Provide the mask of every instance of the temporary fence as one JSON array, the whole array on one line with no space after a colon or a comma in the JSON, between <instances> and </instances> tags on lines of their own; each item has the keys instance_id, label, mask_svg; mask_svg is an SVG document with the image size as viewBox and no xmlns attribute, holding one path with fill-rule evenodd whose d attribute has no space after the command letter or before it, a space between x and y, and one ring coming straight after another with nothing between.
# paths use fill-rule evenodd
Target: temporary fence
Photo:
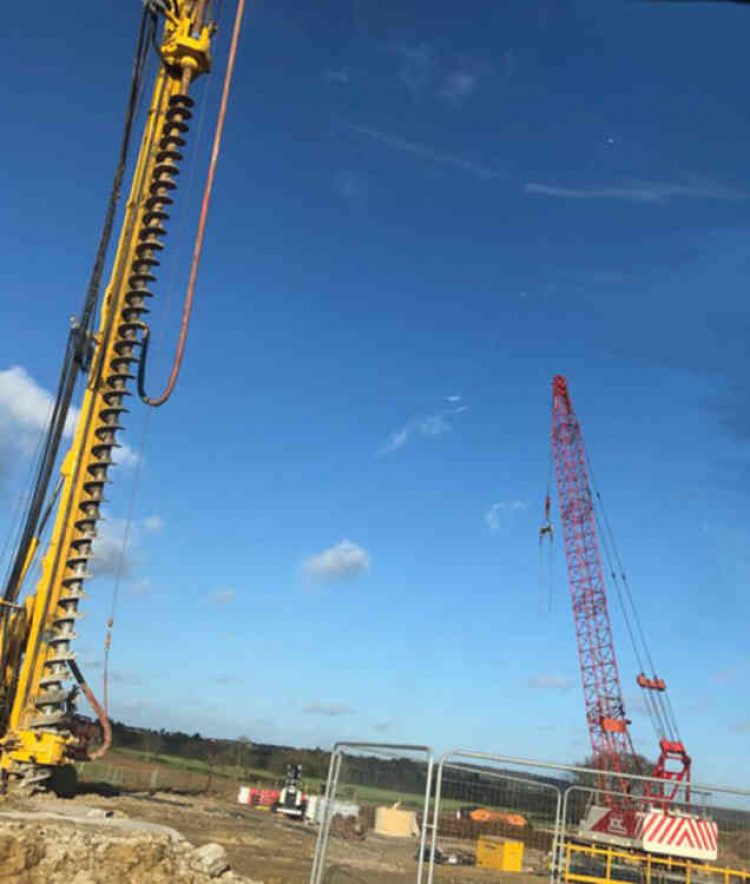
<instances>
[{"instance_id":1,"label":"temporary fence","mask_svg":"<svg viewBox=\"0 0 750 884\"><path fill-rule=\"evenodd\" d=\"M677 786L668 814L658 810L661 780L634 774L617 774L617 784L628 792L603 791L601 771L575 766L454 749L437 762L427 883L439 878L444 863L478 862L499 870L547 873L551 884L588 881L603 884L616 881L661 884L750 884L750 791L721 786ZM467 833L475 839L474 851L453 850L456 841L448 840L456 833L447 810L456 799L455 779L459 778L459 797L479 805L472 814L481 827ZM516 851L500 851L493 842L516 843ZM455 815L472 818L471 803ZM483 851L483 841L496 849ZM620 860L623 853L630 857L628 864ZM515 834L508 826L515 823Z\"/></svg>"},{"instance_id":2,"label":"temporary fence","mask_svg":"<svg viewBox=\"0 0 750 884\"><path fill-rule=\"evenodd\" d=\"M494 756L460 750L442 758L438 770L430 826L429 881L452 878L454 866L473 865L478 861L498 871L540 871L553 854L558 823L561 813L563 786L548 775L533 773Z\"/></svg>"},{"instance_id":3,"label":"temporary fence","mask_svg":"<svg viewBox=\"0 0 750 884\"><path fill-rule=\"evenodd\" d=\"M340 884L365 881L455 881L459 865L481 865L500 872L543 875L556 884L750 884L750 790L695 784L688 789L679 785L669 802L658 802L663 781L634 774L618 774L616 780L603 781L601 771L570 765L457 749L446 753L434 764L430 747L361 743L338 743L332 753L325 792L311 822L320 822L309 884Z\"/></svg>"},{"instance_id":4,"label":"temporary fence","mask_svg":"<svg viewBox=\"0 0 750 884\"><path fill-rule=\"evenodd\" d=\"M236 780L229 778L222 774L205 771L191 771L161 763L156 759L150 762L144 761L134 764L125 759L124 763L110 762L106 760L85 762L76 764L79 781L91 790L109 788L127 792L144 792L167 791L179 793L192 794L211 792L221 794L227 797L236 795L237 789Z\"/></svg>"},{"instance_id":5,"label":"temporary fence","mask_svg":"<svg viewBox=\"0 0 750 884\"><path fill-rule=\"evenodd\" d=\"M341 742L335 745L331 756L325 792L315 811L320 823L309 883L314 884L341 884L360 881L369 875L388 869L387 880L413 880L420 882L427 863L428 850L426 840L429 801L432 790L433 751L425 746Z\"/></svg>"}]
</instances>

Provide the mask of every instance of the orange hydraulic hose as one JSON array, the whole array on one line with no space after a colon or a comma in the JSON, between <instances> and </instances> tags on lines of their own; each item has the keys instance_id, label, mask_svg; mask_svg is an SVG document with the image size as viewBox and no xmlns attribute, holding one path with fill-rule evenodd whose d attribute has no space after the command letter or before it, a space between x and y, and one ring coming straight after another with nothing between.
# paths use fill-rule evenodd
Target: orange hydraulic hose
<instances>
[{"instance_id":1,"label":"orange hydraulic hose","mask_svg":"<svg viewBox=\"0 0 750 884\"><path fill-rule=\"evenodd\" d=\"M168 383L160 396L153 398L145 396L143 400L148 406L159 407L168 400L175 387L183 358L192 307L195 285L201 254L207 214L219 152L239 36L244 9L244 0L238 0L228 61L224 81L218 119L213 144L210 163L204 192L189 278L183 309L179 339Z\"/></svg>"}]
</instances>

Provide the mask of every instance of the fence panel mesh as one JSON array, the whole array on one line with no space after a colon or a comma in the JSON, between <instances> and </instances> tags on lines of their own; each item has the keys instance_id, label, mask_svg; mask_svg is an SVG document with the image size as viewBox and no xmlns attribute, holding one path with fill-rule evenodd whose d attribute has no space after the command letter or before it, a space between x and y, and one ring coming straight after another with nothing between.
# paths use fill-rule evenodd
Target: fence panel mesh
<instances>
[{"instance_id":1,"label":"fence panel mesh","mask_svg":"<svg viewBox=\"0 0 750 884\"><path fill-rule=\"evenodd\" d=\"M424 868L425 824L432 769L432 755L427 747L393 747L370 745L341 745L333 752L326 792L310 810L311 822L320 826L309 884L356 884L375 882L419 882Z\"/></svg>"},{"instance_id":2,"label":"fence panel mesh","mask_svg":"<svg viewBox=\"0 0 750 884\"><path fill-rule=\"evenodd\" d=\"M564 783L543 772L534 772L499 761L488 760L466 761L456 759L443 764L440 773L439 798L434 803L431 832L431 840L434 846L430 880L455 880L456 868L476 866L490 871L502 871L529 874L549 874L556 836L556 827Z\"/></svg>"}]
</instances>

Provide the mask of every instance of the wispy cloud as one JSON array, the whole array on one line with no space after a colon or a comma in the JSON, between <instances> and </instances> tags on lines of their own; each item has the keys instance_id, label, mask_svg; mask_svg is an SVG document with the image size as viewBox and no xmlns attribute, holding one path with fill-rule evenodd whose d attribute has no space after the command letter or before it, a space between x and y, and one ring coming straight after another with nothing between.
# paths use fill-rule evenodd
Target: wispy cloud
<instances>
[{"instance_id":1,"label":"wispy cloud","mask_svg":"<svg viewBox=\"0 0 750 884\"><path fill-rule=\"evenodd\" d=\"M128 586L128 594L132 597L142 597L149 594L151 590L151 580L147 578L143 578L134 582Z\"/></svg>"},{"instance_id":2,"label":"wispy cloud","mask_svg":"<svg viewBox=\"0 0 750 884\"><path fill-rule=\"evenodd\" d=\"M466 406L462 405L460 396L450 396L445 398L450 407L437 412L412 418L396 430L391 433L388 440L376 453L381 456L391 453L403 447L415 434L427 437L439 437L451 432L453 428L452 418L469 410Z\"/></svg>"},{"instance_id":3,"label":"wispy cloud","mask_svg":"<svg viewBox=\"0 0 750 884\"><path fill-rule=\"evenodd\" d=\"M327 68L323 72L322 77L325 82L330 84L347 85L350 81L350 75L347 68L341 68L337 69Z\"/></svg>"},{"instance_id":4,"label":"wispy cloud","mask_svg":"<svg viewBox=\"0 0 750 884\"><path fill-rule=\"evenodd\" d=\"M523 501L517 500L502 500L492 504L485 514L485 522L492 533L497 533L502 528L504 513L518 512L526 509L526 505Z\"/></svg>"},{"instance_id":5,"label":"wispy cloud","mask_svg":"<svg viewBox=\"0 0 750 884\"><path fill-rule=\"evenodd\" d=\"M398 135L365 125L344 121L340 124L346 129L395 150L435 163L463 171L483 180L494 180L515 183L526 195L556 199L593 200L614 200L644 204L662 204L675 199L705 199L719 201L742 202L750 198L750 191L730 186L708 179L692 177L687 182L653 182L637 180L627 180L610 184L575 186L550 182L528 181L512 176L479 162L472 161L455 154L441 151L429 145L408 140Z\"/></svg>"},{"instance_id":6,"label":"wispy cloud","mask_svg":"<svg viewBox=\"0 0 750 884\"><path fill-rule=\"evenodd\" d=\"M347 200L351 202L356 202L361 200L366 196L368 188L367 180L361 173L350 170L338 170L334 176L334 185L337 192Z\"/></svg>"},{"instance_id":7,"label":"wispy cloud","mask_svg":"<svg viewBox=\"0 0 750 884\"><path fill-rule=\"evenodd\" d=\"M134 672L127 670L116 670L111 671L110 677L113 682L123 684L131 684L136 685L141 684L141 676Z\"/></svg>"},{"instance_id":8,"label":"wispy cloud","mask_svg":"<svg viewBox=\"0 0 750 884\"><path fill-rule=\"evenodd\" d=\"M344 121L340 124L348 130L368 138L392 149L407 153L434 163L458 169L469 173L483 180L497 179L502 180L511 180L508 175L482 164L476 163L451 153L439 151L428 145L411 141L390 133L375 128Z\"/></svg>"},{"instance_id":9,"label":"wispy cloud","mask_svg":"<svg viewBox=\"0 0 750 884\"><path fill-rule=\"evenodd\" d=\"M377 723L373 726L373 730L379 733L386 733L391 731L392 727L392 721L383 721Z\"/></svg>"},{"instance_id":10,"label":"wispy cloud","mask_svg":"<svg viewBox=\"0 0 750 884\"><path fill-rule=\"evenodd\" d=\"M528 678L525 682L525 686L532 689L552 691L569 691L573 686L573 682L570 678L558 675L550 674L552 675L540 675Z\"/></svg>"},{"instance_id":11,"label":"wispy cloud","mask_svg":"<svg viewBox=\"0 0 750 884\"><path fill-rule=\"evenodd\" d=\"M242 679L238 676L230 675L219 675L211 680L216 684L224 685L240 683Z\"/></svg>"},{"instance_id":12,"label":"wispy cloud","mask_svg":"<svg viewBox=\"0 0 750 884\"><path fill-rule=\"evenodd\" d=\"M410 93L413 99L418 100L433 81L437 64L437 53L434 47L426 42L415 43L395 42L390 42L385 45L385 50L395 55L398 60L398 78Z\"/></svg>"},{"instance_id":13,"label":"wispy cloud","mask_svg":"<svg viewBox=\"0 0 750 884\"><path fill-rule=\"evenodd\" d=\"M346 715L353 714L354 710L347 704L331 704L313 703L303 707L302 711L306 714L328 717L338 717Z\"/></svg>"},{"instance_id":14,"label":"wispy cloud","mask_svg":"<svg viewBox=\"0 0 750 884\"><path fill-rule=\"evenodd\" d=\"M740 671L740 667L738 663L734 663L726 666L712 674L710 677L711 681L717 684L725 684L736 678Z\"/></svg>"},{"instance_id":15,"label":"wispy cloud","mask_svg":"<svg viewBox=\"0 0 750 884\"><path fill-rule=\"evenodd\" d=\"M687 183L627 181L614 185L587 187L573 187L533 182L527 182L524 186L525 193L555 198L583 200L596 200L607 199L638 203L663 203L676 198L698 198L728 201L745 201L748 197L748 192L740 189L728 187L715 182L703 180L693 180Z\"/></svg>"},{"instance_id":16,"label":"wispy cloud","mask_svg":"<svg viewBox=\"0 0 750 884\"><path fill-rule=\"evenodd\" d=\"M155 514L145 518L142 523L145 530L150 533L161 533L165 527L165 520L160 516Z\"/></svg>"},{"instance_id":17,"label":"wispy cloud","mask_svg":"<svg viewBox=\"0 0 750 884\"><path fill-rule=\"evenodd\" d=\"M208 596L208 600L213 603L222 605L227 604L234 600L237 594L235 589L231 588L220 588L212 591Z\"/></svg>"},{"instance_id":18,"label":"wispy cloud","mask_svg":"<svg viewBox=\"0 0 750 884\"><path fill-rule=\"evenodd\" d=\"M303 564L303 571L309 577L324 583L329 583L356 578L370 570L371 560L369 554L357 544L347 540L342 540L331 547L316 555L311 556Z\"/></svg>"},{"instance_id":19,"label":"wispy cloud","mask_svg":"<svg viewBox=\"0 0 750 884\"><path fill-rule=\"evenodd\" d=\"M445 76L438 92L439 97L451 105L456 106L461 105L476 92L479 84L479 77L478 73L465 69L458 69L450 72Z\"/></svg>"}]
</instances>

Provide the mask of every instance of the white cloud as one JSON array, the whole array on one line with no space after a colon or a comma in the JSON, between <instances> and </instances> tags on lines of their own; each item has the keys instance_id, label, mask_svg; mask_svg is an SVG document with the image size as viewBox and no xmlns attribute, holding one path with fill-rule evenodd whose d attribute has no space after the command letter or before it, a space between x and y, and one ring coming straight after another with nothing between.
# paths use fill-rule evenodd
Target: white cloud
<instances>
[{"instance_id":1,"label":"white cloud","mask_svg":"<svg viewBox=\"0 0 750 884\"><path fill-rule=\"evenodd\" d=\"M391 433L388 441L376 453L381 456L402 448L413 436L418 435L429 437L439 437L451 432L453 427L451 418L469 410L466 406L460 405L461 397L455 396L450 396L445 398L453 406L431 415L419 416L411 419L401 427Z\"/></svg>"},{"instance_id":2,"label":"white cloud","mask_svg":"<svg viewBox=\"0 0 750 884\"><path fill-rule=\"evenodd\" d=\"M104 577L131 576L134 568L134 559L131 542L132 538L132 531L128 533L126 521L119 519L104 519L97 524L97 536L93 543L93 555L90 561L89 569L94 577Z\"/></svg>"},{"instance_id":3,"label":"white cloud","mask_svg":"<svg viewBox=\"0 0 750 884\"><path fill-rule=\"evenodd\" d=\"M302 711L306 714L323 716L328 717L336 717L351 714L355 711L347 704L329 704L313 703L304 707Z\"/></svg>"},{"instance_id":4,"label":"white cloud","mask_svg":"<svg viewBox=\"0 0 750 884\"><path fill-rule=\"evenodd\" d=\"M479 78L477 73L464 69L457 69L447 74L444 79L438 93L439 97L451 105L456 106L463 104L476 90L479 84Z\"/></svg>"},{"instance_id":5,"label":"white cloud","mask_svg":"<svg viewBox=\"0 0 750 884\"><path fill-rule=\"evenodd\" d=\"M526 505L523 501L515 500L506 500L493 503L489 509L485 514L485 522L492 533L496 533L501 529L504 513L515 512L521 511L526 509Z\"/></svg>"},{"instance_id":6,"label":"white cloud","mask_svg":"<svg viewBox=\"0 0 750 884\"><path fill-rule=\"evenodd\" d=\"M13 366L0 372L0 448L13 448L26 456L34 451L42 434L47 428L54 404L53 395L37 383L22 366ZM113 460L120 465L131 466L137 462L138 456L126 444L113 451ZM71 440L80 414L78 407L71 407L66 419L64 438Z\"/></svg>"},{"instance_id":7,"label":"white cloud","mask_svg":"<svg viewBox=\"0 0 750 884\"><path fill-rule=\"evenodd\" d=\"M529 678L525 683L526 687L543 690L556 691L568 691L573 687L573 683L571 679L560 675L540 675Z\"/></svg>"},{"instance_id":8,"label":"white cloud","mask_svg":"<svg viewBox=\"0 0 750 884\"><path fill-rule=\"evenodd\" d=\"M209 594L209 601L218 604L227 604L233 600L236 596L236 590L231 588L221 588L213 591Z\"/></svg>"},{"instance_id":9,"label":"white cloud","mask_svg":"<svg viewBox=\"0 0 750 884\"><path fill-rule=\"evenodd\" d=\"M355 543L347 540L343 540L321 553L308 558L303 564L303 571L310 577L327 583L356 578L370 569L370 557L367 552Z\"/></svg>"},{"instance_id":10,"label":"white cloud","mask_svg":"<svg viewBox=\"0 0 750 884\"><path fill-rule=\"evenodd\" d=\"M157 515L152 515L147 517L143 521L143 528L149 533L159 533L165 529L165 522L163 518Z\"/></svg>"},{"instance_id":11,"label":"white cloud","mask_svg":"<svg viewBox=\"0 0 750 884\"><path fill-rule=\"evenodd\" d=\"M104 518L97 524L97 536L93 544L93 554L90 564L91 573L97 577L132 577L143 559L139 553L140 543L143 533L156 533L164 529L165 523L161 517L153 515L140 520L133 520L129 526L126 520L118 518ZM133 582L128 589L128 594L135 597L147 594L150 590L150 580L142 578Z\"/></svg>"}]
</instances>

